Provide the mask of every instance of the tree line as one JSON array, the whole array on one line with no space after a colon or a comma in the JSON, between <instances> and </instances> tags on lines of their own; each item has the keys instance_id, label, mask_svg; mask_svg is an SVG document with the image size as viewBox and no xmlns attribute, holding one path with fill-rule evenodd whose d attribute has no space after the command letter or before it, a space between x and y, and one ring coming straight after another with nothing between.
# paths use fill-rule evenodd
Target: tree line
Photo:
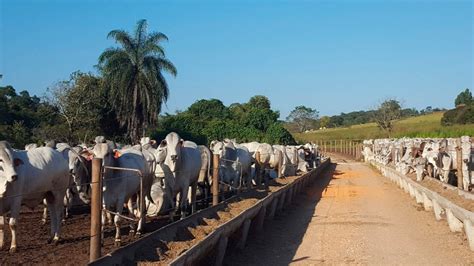
<instances>
[{"instance_id":1,"label":"tree line","mask_svg":"<svg viewBox=\"0 0 474 266\"><path fill-rule=\"evenodd\" d=\"M316 130L322 128L348 127L349 126L374 122L381 130L386 131L389 136L393 128L393 122L398 119L428 114L435 112L444 111L443 117L440 123L444 126L448 126L456 124L465 124L474 123L474 99L469 89L466 89L459 94L454 101L456 108L449 110L428 106L424 109L418 110L414 108L403 108L398 100L392 99L387 99L380 104L373 110L361 111L357 111L331 116L319 116L319 112L315 109L304 106L298 106L294 108L286 119L287 122L286 127L292 132L304 132L308 130Z\"/></svg>"}]
</instances>

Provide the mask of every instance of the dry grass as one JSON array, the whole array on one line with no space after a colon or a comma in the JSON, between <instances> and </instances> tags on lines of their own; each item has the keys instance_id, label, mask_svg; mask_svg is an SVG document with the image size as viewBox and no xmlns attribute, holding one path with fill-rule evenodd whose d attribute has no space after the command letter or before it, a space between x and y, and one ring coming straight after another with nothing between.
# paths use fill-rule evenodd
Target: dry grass
<instances>
[{"instance_id":1,"label":"dry grass","mask_svg":"<svg viewBox=\"0 0 474 266\"><path fill-rule=\"evenodd\" d=\"M440 121L443 115L442 111L437 113L409 118L401 120L395 122L394 130L391 137L401 138L402 137L458 137L465 135L474 136L474 124L447 126L449 127L441 126ZM298 141L306 142L307 141L327 140L346 139L368 139L388 137L387 133L380 130L375 123L366 123L368 124L355 125L350 127L329 129L308 133L295 133L293 134Z\"/></svg>"}]
</instances>

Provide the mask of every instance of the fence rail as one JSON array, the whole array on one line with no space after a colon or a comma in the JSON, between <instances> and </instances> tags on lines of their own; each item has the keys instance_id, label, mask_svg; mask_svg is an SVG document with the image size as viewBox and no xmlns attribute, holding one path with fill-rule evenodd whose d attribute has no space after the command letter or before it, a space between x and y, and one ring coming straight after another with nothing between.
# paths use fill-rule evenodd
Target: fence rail
<instances>
[{"instance_id":1,"label":"fence rail","mask_svg":"<svg viewBox=\"0 0 474 266\"><path fill-rule=\"evenodd\" d=\"M325 156L329 153L333 153L340 154L353 158L354 160L361 161L363 160L362 152L363 148L363 140L356 140L340 139L338 140L317 140L316 143L319 148L321 153Z\"/></svg>"}]
</instances>

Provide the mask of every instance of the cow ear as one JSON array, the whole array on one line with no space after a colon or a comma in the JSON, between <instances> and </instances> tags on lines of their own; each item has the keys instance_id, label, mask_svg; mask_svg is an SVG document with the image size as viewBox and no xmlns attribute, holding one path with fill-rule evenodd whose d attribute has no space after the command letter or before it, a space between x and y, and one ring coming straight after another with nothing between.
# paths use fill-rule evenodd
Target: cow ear
<instances>
[{"instance_id":1,"label":"cow ear","mask_svg":"<svg viewBox=\"0 0 474 266\"><path fill-rule=\"evenodd\" d=\"M165 139L161 141L159 146L162 147L166 147L167 143Z\"/></svg>"},{"instance_id":2,"label":"cow ear","mask_svg":"<svg viewBox=\"0 0 474 266\"><path fill-rule=\"evenodd\" d=\"M14 166L16 167L20 165L22 165L25 163L21 160L22 159L16 158L14 160Z\"/></svg>"},{"instance_id":3,"label":"cow ear","mask_svg":"<svg viewBox=\"0 0 474 266\"><path fill-rule=\"evenodd\" d=\"M119 150L114 149L113 151L114 155L114 158L117 159L122 155Z\"/></svg>"}]
</instances>

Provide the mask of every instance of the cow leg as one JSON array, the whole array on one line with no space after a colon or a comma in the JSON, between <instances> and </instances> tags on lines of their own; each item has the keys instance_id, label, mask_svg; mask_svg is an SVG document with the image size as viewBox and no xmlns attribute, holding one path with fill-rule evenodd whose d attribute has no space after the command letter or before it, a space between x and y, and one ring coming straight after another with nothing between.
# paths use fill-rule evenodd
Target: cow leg
<instances>
[{"instance_id":1,"label":"cow leg","mask_svg":"<svg viewBox=\"0 0 474 266\"><path fill-rule=\"evenodd\" d=\"M46 204L43 208L43 211L42 220L41 220L43 225L45 225L47 221L48 213L48 209Z\"/></svg>"},{"instance_id":2,"label":"cow leg","mask_svg":"<svg viewBox=\"0 0 474 266\"><path fill-rule=\"evenodd\" d=\"M172 191L171 187L167 185L166 187L165 185L166 194L164 195L168 195L171 207L170 216L170 221L172 222L174 221L174 217L176 212L176 205L174 192L173 194Z\"/></svg>"},{"instance_id":3,"label":"cow leg","mask_svg":"<svg viewBox=\"0 0 474 266\"><path fill-rule=\"evenodd\" d=\"M136 214L133 202L133 197L135 196L133 196L129 198L127 202L127 208L129 212L130 215L136 216ZM134 223L131 223L130 225L130 229L129 234L132 235L135 233L135 228Z\"/></svg>"},{"instance_id":4,"label":"cow leg","mask_svg":"<svg viewBox=\"0 0 474 266\"><path fill-rule=\"evenodd\" d=\"M51 241L56 244L58 243L59 239L61 222L63 214L63 210L64 206L62 200L65 196L65 190L63 193L57 192L50 192L46 193L46 200L50 214L51 226Z\"/></svg>"},{"instance_id":5,"label":"cow leg","mask_svg":"<svg viewBox=\"0 0 474 266\"><path fill-rule=\"evenodd\" d=\"M180 193L179 198L179 202L178 206L181 212L181 219L184 219L186 216L186 212L188 204L187 204L188 202L185 197L188 197L189 185L185 185L181 192Z\"/></svg>"},{"instance_id":6,"label":"cow leg","mask_svg":"<svg viewBox=\"0 0 474 266\"><path fill-rule=\"evenodd\" d=\"M11 215L9 221L9 227L11 232L11 236L12 238L9 252L11 253L15 253L17 249L17 240L16 236L17 220L19 216L20 212L21 204L21 198L19 197L14 200L14 202L11 208Z\"/></svg>"},{"instance_id":7,"label":"cow leg","mask_svg":"<svg viewBox=\"0 0 474 266\"><path fill-rule=\"evenodd\" d=\"M104 205L102 210L101 217L101 244L103 247L104 241L104 232L106 221L107 213L109 212L106 212L106 206Z\"/></svg>"},{"instance_id":8,"label":"cow leg","mask_svg":"<svg viewBox=\"0 0 474 266\"><path fill-rule=\"evenodd\" d=\"M114 215L114 222L116 229L115 242L115 246L118 247L121 245L121 236L120 231L121 217L118 215ZM118 214L122 214L123 208L123 204L124 200L119 200L117 205L116 207L116 211Z\"/></svg>"},{"instance_id":9,"label":"cow leg","mask_svg":"<svg viewBox=\"0 0 474 266\"><path fill-rule=\"evenodd\" d=\"M74 195L72 190L71 189L67 189L66 192L66 194L64 198L65 214L63 221L64 222L66 218L69 218L69 211L72 205Z\"/></svg>"},{"instance_id":10,"label":"cow leg","mask_svg":"<svg viewBox=\"0 0 474 266\"><path fill-rule=\"evenodd\" d=\"M15 253L17 248L16 230L17 226L17 219L12 217L9 220L9 226L11 233L11 238L12 236L11 243L11 244L9 252L11 253Z\"/></svg>"},{"instance_id":11,"label":"cow leg","mask_svg":"<svg viewBox=\"0 0 474 266\"><path fill-rule=\"evenodd\" d=\"M196 197L197 183L193 183L191 186L191 198L190 196L191 202L191 213L195 213L196 211Z\"/></svg>"}]
</instances>

